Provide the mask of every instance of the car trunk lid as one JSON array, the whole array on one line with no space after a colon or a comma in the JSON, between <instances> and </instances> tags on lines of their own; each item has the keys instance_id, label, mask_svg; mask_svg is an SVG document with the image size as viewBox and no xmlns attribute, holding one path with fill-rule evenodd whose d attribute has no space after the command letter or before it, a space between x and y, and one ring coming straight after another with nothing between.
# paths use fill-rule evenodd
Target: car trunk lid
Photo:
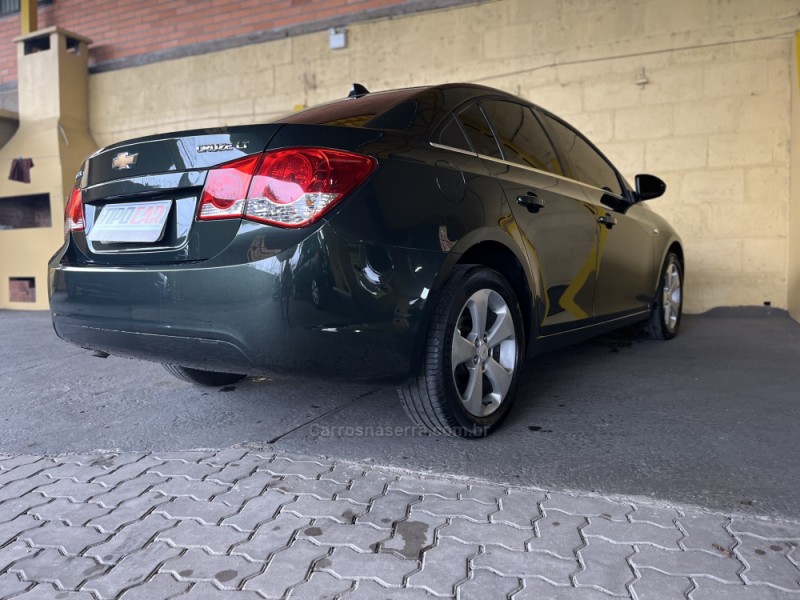
<instances>
[{"instance_id":1,"label":"car trunk lid","mask_svg":"<svg viewBox=\"0 0 800 600\"><path fill-rule=\"evenodd\" d=\"M216 221L196 221L199 200L208 170L213 167L246 156L263 152L282 125L268 124L209 130L199 130L137 139L105 148L87 159L79 176L79 182L83 192L86 232L73 232L73 239L83 257L82 262L107 265L144 264L159 264L205 260L221 252L237 234L240 220Z\"/></svg>"}]
</instances>

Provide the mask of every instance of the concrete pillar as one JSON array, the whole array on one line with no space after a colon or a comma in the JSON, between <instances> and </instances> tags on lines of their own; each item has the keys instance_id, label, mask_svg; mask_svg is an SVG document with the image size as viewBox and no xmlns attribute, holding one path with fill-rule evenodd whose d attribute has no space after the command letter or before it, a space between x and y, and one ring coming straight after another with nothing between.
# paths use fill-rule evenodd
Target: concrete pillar
<instances>
[{"instance_id":1,"label":"concrete pillar","mask_svg":"<svg viewBox=\"0 0 800 600\"><path fill-rule=\"evenodd\" d=\"M63 242L63 217L65 201L74 183L75 175L85 157L98 149L88 130L88 46L91 40L53 26L16 38L18 63L19 127L12 138L0 149L0 165L6 170L0 177L0 202L41 202L41 197L50 198L49 225L43 224L0 230L0 308L47 309L47 261ZM30 157L34 163L29 183L11 181L5 176L13 159ZM19 300L13 291L19 282L29 285L31 281L36 294L29 294L26 300Z\"/></svg>"},{"instance_id":2,"label":"concrete pillar","mask_svg":"<svg viewBox=\"0 0 800 600\"><path fill-rule=\"evenodd\" d=\"M21 14L21 34L26 35L35 32L38 28L38 4L37 0L21 0L20 10Z\"/></svg>"},{"instance_id":3,"label":"concrete pillar","mask_svg":"<svg viewBox=\"0 0 800 600\"><path fill-rule=\"evenodd\" d=\"M800 30L795 35L792 58L791 105L791 131L790 136L791 142L790 187L790 212L788 277L789 291L789 312L794 319L800 321Z\"/></svg>"}]
</instances>

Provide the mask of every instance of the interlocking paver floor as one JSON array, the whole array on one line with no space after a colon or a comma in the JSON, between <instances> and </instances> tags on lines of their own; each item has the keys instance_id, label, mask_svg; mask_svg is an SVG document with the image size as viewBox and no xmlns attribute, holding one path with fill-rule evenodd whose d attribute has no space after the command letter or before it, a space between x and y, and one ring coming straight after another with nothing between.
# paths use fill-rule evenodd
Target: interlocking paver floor
<instances>
[{"instance_id":1,"label":"interlocking paver floor","mask_svg":"<svg viewBox=\"0 0 800 600\"><path fill-rule=\"evenodd\" d=\"M622 499L460 481L301 456L229 449L172 453L112 453L48 457L0 455L0 600L141 598L152 600L179 598L401 599L432 598L589 599L609 598L800 599L800 524L706 512L698 508L660 506Z\"/></svg>"}]
</instances>

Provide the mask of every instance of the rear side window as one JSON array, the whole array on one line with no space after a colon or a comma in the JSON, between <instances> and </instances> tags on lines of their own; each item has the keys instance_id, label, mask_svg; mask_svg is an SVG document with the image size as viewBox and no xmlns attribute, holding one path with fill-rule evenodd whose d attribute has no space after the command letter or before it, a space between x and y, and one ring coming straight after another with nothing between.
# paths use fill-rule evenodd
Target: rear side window
<instances>
[{"instance_id":1,"label":"rear side window","mask_svg":"<svg viewBox=\"0 0 800 600\"><path fill-rule=\"evenodd\" d=\"M444 126L441 130L437 142L448 147L464 150L472 153L473 151L461 127L455 118L451 115L447 120Z\"/></svg>"},{"instance_id":2,"label":"rear side window","mask_svg":"<svg viewBox=\"0 0 800 600\"><path fill-rule=\"evenodd\" d=\"M530 108L518 103L500 100L487 100L480 103L483 110L493 127L506 160L526 166L562 175L562 169L552 145L543 128Z\"/></svg>"},{"instance_id":3,"label":"rear side window","mask_svg":"<svg viewBox=\"0 0 800 600\"><path fill-rule=\"evenodd\" d=\"M570 127L544 113L540 114L560 148L567 157L574 170L574 177L584 183L610 192L622 197L622 190L615 170L583 137Z\"/></svg>"},{"instance_id":4,"label":"rear side window","mask_svg":"<svg viewBox=\"0 0 800 600\"><path fill-rule=\"evenodd\" d=\"M494 158L502 158L500 150L498 146L491 128L483 113L477 105L473 104L459 113L458 118L472 146L477 153Z\"/></svg>"}]
</instances>

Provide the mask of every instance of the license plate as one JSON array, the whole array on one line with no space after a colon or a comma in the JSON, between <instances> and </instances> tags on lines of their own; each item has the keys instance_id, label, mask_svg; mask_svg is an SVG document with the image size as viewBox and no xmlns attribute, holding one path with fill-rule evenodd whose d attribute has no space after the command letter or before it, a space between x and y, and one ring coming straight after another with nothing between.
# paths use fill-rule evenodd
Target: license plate
<instances>
[{"instance_id":1,"label":"license plate","mask_svg":"<svg viewBox=\"0 0 800 600\"><path fill-rule=\"evenodd\" d=\"M87 237L88 240L106 243L123 242L135 242L150 243L158 241L163 237L166 222L172 203L171 199L151 202L115 204L111 204L104 206Z\"/></svg>"}]
</instances>

